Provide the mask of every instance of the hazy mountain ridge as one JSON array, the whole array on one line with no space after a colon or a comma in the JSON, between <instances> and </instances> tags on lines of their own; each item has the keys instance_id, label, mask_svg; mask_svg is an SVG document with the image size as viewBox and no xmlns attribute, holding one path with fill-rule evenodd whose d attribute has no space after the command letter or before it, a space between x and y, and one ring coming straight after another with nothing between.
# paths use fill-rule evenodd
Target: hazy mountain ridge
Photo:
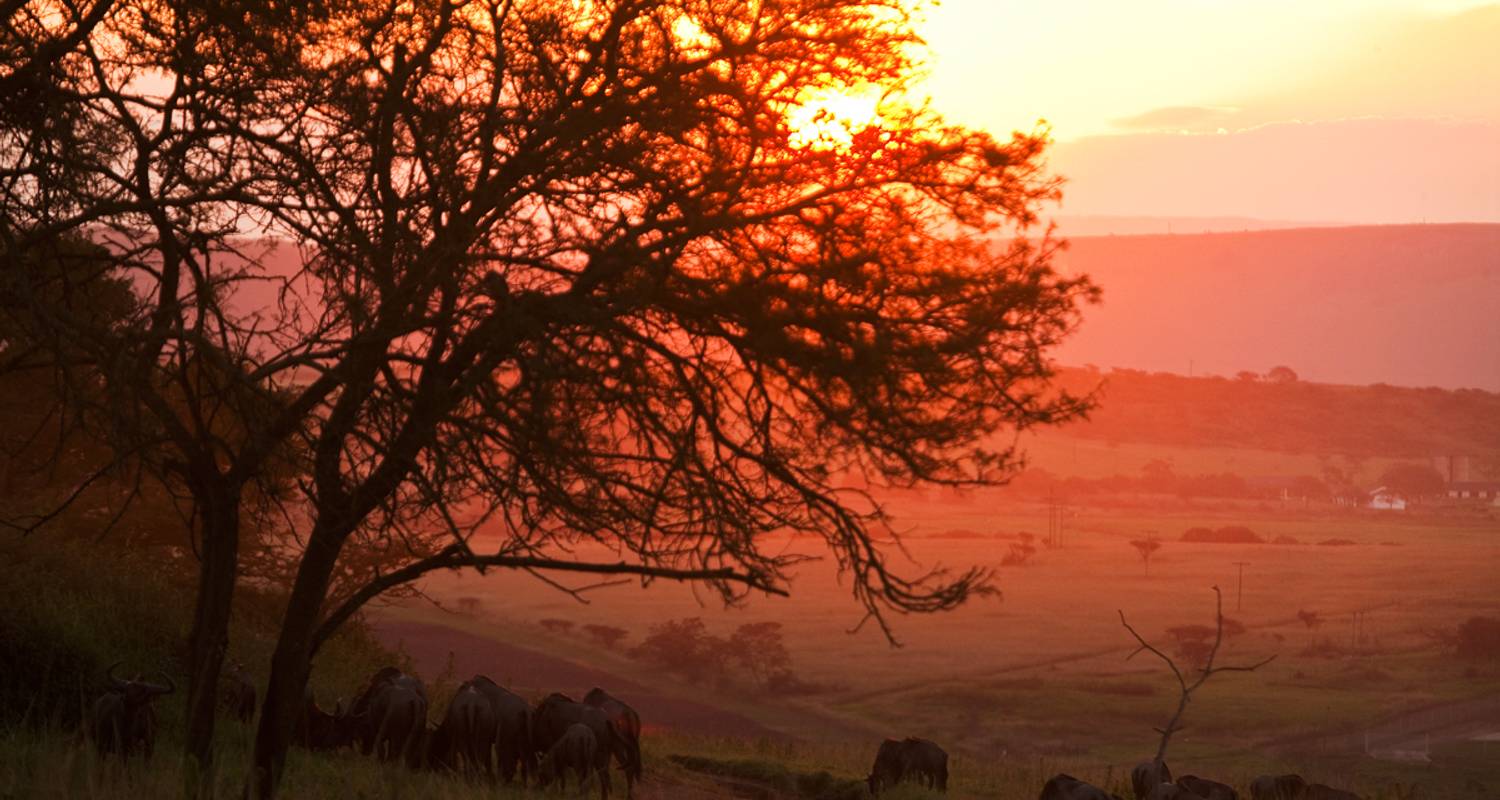
<instances>
[{"instance_id":1,"label":"hazy mountain ridge","mask_svg":"<svg viewBox=\"0 0 1500 800\"><path fill-rule=\"evenodd\" d=\"M1077 392L1098 388L1099 405L1087 421L1068 424L1059 433L1080 438L1199 447L1242 447L1300 453L1421 458L1440 455L1471 455L1500 470L1500 393L1471 389L1406 388L1386 385L1357 386L1304 382L1197 377L1119 369L1106 373L1085 369L1064 369L1058 379L1059 385Z\"/></svg>"},{"instance_id":2,"label":"hazy mountain ridge","mask_svg":"<svg viewBox=\"0 0 1500 800\"><path fill-rule=\"evenodd\" d=\"M1262 371L1285 363L1305 378L1329 383L1500 388L1500 224L1446 224L1434 225L1311 228L1183 235L1074 237L1058 261L1066 271L1089 273L1105 290L1102 304L1085 309L1082 327L1058 352L1059 361L1181 373L1232 375L1243 369Z\"/></svg>"}]
</instances>

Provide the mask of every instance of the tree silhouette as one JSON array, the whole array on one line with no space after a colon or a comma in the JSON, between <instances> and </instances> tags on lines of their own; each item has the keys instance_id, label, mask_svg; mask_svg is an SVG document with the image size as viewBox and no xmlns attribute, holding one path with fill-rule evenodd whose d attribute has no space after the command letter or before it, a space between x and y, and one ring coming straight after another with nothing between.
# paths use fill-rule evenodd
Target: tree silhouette
<instances>
[{"instance_id":1,"label":"tree silhouette","mask_svg":"<svg viewBox=\"0 0 1500 800\"><path fill-rule=\"evenodd\" d=\"M848 576L856 604L890 636L885 612L949 610L988 586L984 570L898 575L885 561L886 513L864 488L886 484L995 485L1015 473L1018 431L1076 417L1090 402L1049 387L1049 351L1072 329L1093 285L1050 268L1055 241L1021 235L1058 186L1040 168L1045 136L1018 134L1005 141L953 126L907 98L919 45L904 4L855 0L528 2L418 2L402 6L205 4L119 0L94 19L90 5L47 18L45 36L4 36L3 123L0 241L5 266L64 235L112 235L101 269L136 288L139 324L105 336L83 370L117 368L128 441L171 443L159 460L200 505L202 565L193 680L217 679L239 555L237 512L278 452L295 460L298 535L288 538L290 592L255 741L254 795L274 793L317 647L370 600L436 569L499 568L703 581L729 603L755 592L785 592L788 568L805 556L766 545L769 531L814 533ZM881 96L877 120L843 122L845 137L808 137L794 125L822 97L865 92ZM152 396L153 376L201 387L195 400L174 411ZM244 423L227 432L192 409L223 407ZM193 756L206 762L212 728L189 724ZM275 251L246 244L247 230L287 242ZM47 113L9 113L24 89Z\"/></svg>"},{"instance_id":2,"label":"tree silhouette","mask_svg":"<svg viewBox=\"0 0 1500 800\"><path fill-rule=\"evenodd\" d=\"M1226 621L1222 613L1222 595L1218 587L1213 586L1216 599L1216 625L1211 629L1204 626L1185 626L1175 629L1184 635L1178 637L1181 656L1190 663L1191 669L1185 670L1171 658L1145 640L1127 621L1122 611L1118 612L1122 624L1140 646L1126 658L1132 658L1144 651L1156 656L1165 664L1179 684L1179 702L1172 716L1164 727L1153 729L1161 736L1154 761L1163 762L1173 734L1183 729L1182 719L1194 693L1212 676L1221 672L1243 672L1254 671L1274 660L1275 654L1251 665L1235 666L1216 666L1215 662L1226 631ZM1198 635L1210 631L1214 637L1209 644L1206 637ZM1196 680L1190 680L1190 672L1198 672Z\"/></svg>"},{"instance_id":3,"label":"tree silhouette","mask_svg":"<svg viewBox=\"0 0 1500 800\"><path fill-rule=\"evenodd\" d=\"M1295 383L1299 377L1296 372L1289 367L1283 365L1279 365L1274 367L1266 373L1266 379L1274 383L1281 384Z\"/></svg>"},{"instance_id":4,"label":"tree silhouette","mask_svg":"<svg viewBox=\"0 0 1500 800\"><path fill-rule=\"evenodd\" d=\"M618 645L629 633L625 628L600 624L586 624L582 628L591 638L605 648L612 650L616 649Z\"/></svg>"},{"instance_id":5,"label":"tree silhouette","mask_svg":"<svg viewBox=\"0 0 1500 800\"><path fill-rule=\"evenodd\" d=\"M1143 539L1131 540L1130 545L1136 549L1143 562L1145 574L1149 576L1149 565L1151 557L1161 548L1161 542L1150 537Z\"/></svg>"},{"instance_id":6,"label":"tree silhouette","mask_svg":"<svg viewBox=\"0 0 1500 800\"><path fill-rule=\"evenodd\" d=\"M1446 485L1443 475L1428 465L1417 463L1405 463L1394 465L1385 470L1380 477L1380 483L1407 501L1417 501L1424 497L1441 493Z\"/></svg>"}]
</instances>

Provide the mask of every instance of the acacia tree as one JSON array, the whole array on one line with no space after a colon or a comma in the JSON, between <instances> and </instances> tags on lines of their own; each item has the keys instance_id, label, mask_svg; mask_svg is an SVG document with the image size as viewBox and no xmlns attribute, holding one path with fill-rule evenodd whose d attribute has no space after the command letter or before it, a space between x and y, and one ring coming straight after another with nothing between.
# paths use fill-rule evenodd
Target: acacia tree
<instances>
[{"instance_id":1,"label":"acacia tree","mask_svg":"<svg viewBox=\"0 0 1500 800\"><path fill-rule=\"evenodd\" d=\"M188 650L187 748L199 775L208 774L219 671L222 666L247 511L255 518L277 494L267 477L296 471L287 441L334 382L316 383L294 398L284 391L301 352L281 352L266 332L281 327L284 307L234 308L241 282L257 276L252 253L240 252L235 235L255 228L241 199L250 180L233 127L215 127L213 118L254 108L243 100L257 95L256 72L238 69L266 52L246 32L284 29L288 19L260 27L233 5L122 0L67 3L17 1L0 4L0 291L8 336L4 369L27 373L58 387L59 409L48 414L69 426L60 443L79 432L107 445L111 454L55 507L29 511L4 522L28 534L39 530L101 483L130 475L125 491L112 493L118 520L148 482L184 507L186 550L197 557L198 591ZM128 300L102 317L92 299L122 287Z\"/></svg>"},{"instance_id":2,"label":"acacia tree","mask_svg":"<svg viewBox=\"0 0 1500 800\"><path fill-rule=\"evenodd\" d=\"M1009 478L1018 462L1014 434L1083 413L1088 401L1049 389L1047 353L1072 327L1092 284L1052 271L1053 242L998 238L1027 228L1058 185L1042 171L1043 135L1000 140L948 124L907 95L919 52L908 3L897 0L611 0L318 4L315 16L254 15L252 4L123 3L111 42L175 79L171 91L121 103L137 84L99 78L124 68L82 38L73 83L101 92L70 91L67 107L120 131L124 145L84 173L129 187L122 207L81 191L87 213L33 227L32 238L110 221L134 234L145 219L150 257L113 257L113 268L140 266L143 321L165 320L133 363L158 370L216 343L223 385L282 398L231 445L192 426L183 438L214 457L200 471L249 481L287 439L303 457L293 580L255 745L257 793L274 792L314 652L367 601L435 569L494 567L703 580L731 603L750 591L784 592L793 555L765 540L772 533L811 532L848 575L855 599L889 636L887 613L951 609L988 585L981 570L901 576L886 567L884 512L867 489L883 484L991 485ZM251 228L288 239L303 258L289 272L206 257ZM859 93L880 97L876 118L843 121L817 110L821 98ZM276 280L274 296L253 301L252 276ZM227 555L203 585L233 585Z\"/></svg>"}]
</instances>

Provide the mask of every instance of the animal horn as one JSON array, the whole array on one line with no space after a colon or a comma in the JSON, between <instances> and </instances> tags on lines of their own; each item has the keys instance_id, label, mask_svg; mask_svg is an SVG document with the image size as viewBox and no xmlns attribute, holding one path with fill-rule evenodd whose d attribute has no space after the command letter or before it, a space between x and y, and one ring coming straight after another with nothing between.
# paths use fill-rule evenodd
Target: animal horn
<instances>
[{"instance_id":1,"label":"animal horn","mask_svg":"<svg viewBox=\"0 0 1500 800\"><path fill-rule=\"evenodd\" d=\"M154 693L164 695L173 693L175 690L175 683L164 671L159 671L158 674L165 682L165 686L161 685L147 684Z\"/></svg>"},{"instance_id":2,"label":"animal horn","mask_svg":"<svg viewBox=\"0 0 1500 800\"><path fill-rule=\"evenodd\" d=\"M108 667L106 674L112 688L121 689L125 688L127 682L115 676L114 672L124 661L118 661Z\"/></svg>"}]
</instances>

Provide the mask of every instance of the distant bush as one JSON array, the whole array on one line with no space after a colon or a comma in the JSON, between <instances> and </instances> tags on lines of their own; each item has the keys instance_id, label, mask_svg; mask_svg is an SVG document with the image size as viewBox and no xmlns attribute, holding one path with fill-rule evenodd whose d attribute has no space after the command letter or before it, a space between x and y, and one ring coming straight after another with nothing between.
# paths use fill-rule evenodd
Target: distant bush
<instances>
[{"instance_id":1,"label":"distant bush","mask_svg":"<svg viewBox=\"0 0 1500 800\"><path fill-rule=\"evenodd\" d=\"M1317 542L1321 546L1352 546L1358 544L1354 541L1346 538L1331 538Z\"/></svg>"},{"instance_id":2,"label":"distant bush","mask_svg":"<svg viewBox=\"0 0 1500 800\"><path fill-rule=\"evenodd\" d=\"M1272 540L1272 544L1279 545L1301 545L1300 541L1294 537L1287 535L1279 535Z\"/></svg>"},{"instance_id":3,"label":"distant bush","mask_svg":"<svg viewBox=\"0 0 1500 800\"><path fill-rule=\"evenodd\" d=\"M1036 551L1036 547L1025 541L1010 544L1008 553L1002 557L1001 566L1023 566Z\"/></svg>"},{"instance_id":4,"label":"distant bush","mask_svg":"<svg viewBox=\"0 0 1500 800\"><path fill-rule=\"evenodd\" d=\"M1182 541L1186 542L1232 544L1262 544L1265 540L1246 526L1226 526L1214 530L1204 527L1197 527L1191 528L1182 536Z\"/></svg>"},{"instance_id":5,"label":"distant bush","mask_svg":"<svg viewBox=\"0 0 1500 800\"><path fill-rule=\"evenodd\" d=\"M631 657L680 675L694 682L723 682L731 677L731 667L737 667L745 681L756 688L786 692L805 693L820 691L823 687L802 683L792 671L791 656L784 644L781 622L743 623L727 639L710 633L700 617L665 621L652 626L640 644L630 650Z\"/></svg>"},{"instance_id":6,"label":"distant bush","mask_svg":"<svg viewBox=\"0 0 1500 800\"><path fill-rule=\"evenodd\" d=\"M539 624L549 632L566 634L572 631L574 625L573 621L555 618L545 618L539 620Z\"/></svg>"},{"instance_id":7,"label":"distant bush","mask_svg":"<svg viewBox=\"0 0 1500 800\"><path fill-rule=\"evenodd\" d=\"M1485 617L1472 617L1460 626L1457 633L1457 655L1461 658L1473 660L1500 661L1500 619Z\"/></svg>"},{"instance_id":8,"label":"distant bush","mask_svg":"<svg viewBox=\"0 0 1500 800\"><path fill-rule=\"evenodd\" d=\"M626 629L613 626L598 624L588 624L583 627L584 632L600 645L613 650L629 633Z\"/></svg>"}]
</instances>

